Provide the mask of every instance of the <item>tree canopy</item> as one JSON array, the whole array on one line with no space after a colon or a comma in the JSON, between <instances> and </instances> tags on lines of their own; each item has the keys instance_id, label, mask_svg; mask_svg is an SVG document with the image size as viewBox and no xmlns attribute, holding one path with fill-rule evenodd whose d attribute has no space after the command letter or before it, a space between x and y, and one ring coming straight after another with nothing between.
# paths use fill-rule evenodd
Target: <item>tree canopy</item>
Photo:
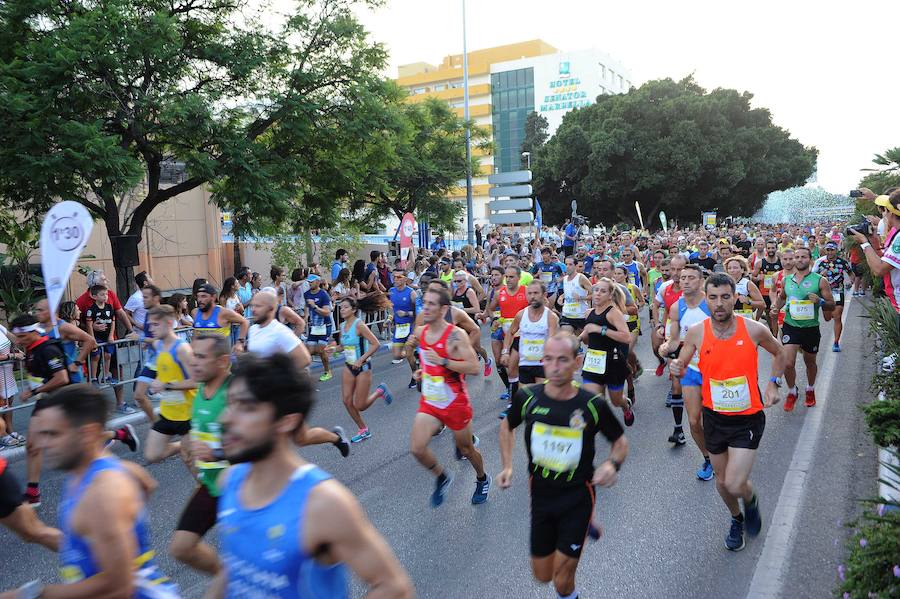
<instances>
[{"instance_id":1,"label":"tree canopy","mask_svg":"<svg viewBox=\"0 0 900 599\"><path fill-rule=\"evenodd\" d=\"M720 216L750 216L762 206L769 192L802 184L814 171L817 150L792 139L787 131L773 124L768 109L750 107L751 94L728 89L705 90L689 77L677 82L670 79L651 81L622 95L599 95L595 104L567 113L555 134L532 155L537 191L547 222L560 222L568 213L571 199L578 199L578 212L596 222L637 224L634 201L640 201L645 222L653 222L661 209L672 219L698 220L701 210L717 210Z\"/></svg>"},{"instance_id":2,"label":"tree canopy","mask_svg":"<svg viewBox=\"0 0 900 599\"><path fill-rule=\"evenodd\" d=\"M861 180L859 184L860 188L867 187L877 194L883 194L888 188L900 186L900 147L896 147L886 151L882 154L876 154L873 159L874 168L864 169L867 174Z\"/></svg>"}]
</instances>

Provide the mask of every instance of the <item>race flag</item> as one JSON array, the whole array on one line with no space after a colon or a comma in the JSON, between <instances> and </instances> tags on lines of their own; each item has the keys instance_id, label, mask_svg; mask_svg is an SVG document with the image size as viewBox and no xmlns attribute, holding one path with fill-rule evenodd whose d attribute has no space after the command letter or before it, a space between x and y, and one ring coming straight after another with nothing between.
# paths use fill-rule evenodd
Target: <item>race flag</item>
<instances>
[{"instance_id":1,"label":"race flag","mask_svg":"<svg viewBox=\"0 0 900 599\"><path fill-rule=\"evenodd\" d=\"M70 276L78 259L86 245L92 229L93 221L87 210L82 204L72 201L64 201L52 207L45 217L41 230L40 244L42 273L46 289L48 305L54 327L56 323L56 312Z\"/></svg>"},{"instance_id":2,"label":"race flag","mask_svg":"<svg viewBox=\"0 0 900 599\"><path fill-rule=\"evenodd\" d=\"M535 224L539 231L542 227L542 210L538 199L535 197Z\"/></svg>"}]
</instances>

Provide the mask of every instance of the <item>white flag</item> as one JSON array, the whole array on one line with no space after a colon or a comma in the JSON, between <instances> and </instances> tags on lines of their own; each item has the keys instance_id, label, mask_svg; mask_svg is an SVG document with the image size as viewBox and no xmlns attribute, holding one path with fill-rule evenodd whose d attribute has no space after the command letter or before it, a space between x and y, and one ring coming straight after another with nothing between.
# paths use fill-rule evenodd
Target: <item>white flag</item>
<instances>
[{"instance_id":1,"label":"white flag","mask_svg":"<svg viewBox=\"0 0 900 599\"><path fill-rule=\"evenodd\" d=\"M52 207L48 212L42 224L40 243L42 262L42 272L45 284L49 309L54 326L56 322L56 312L69 278L77 261L88 241L93 225L93 219L83 205L73 201L64 201Z\"/></svg>"}]
</instances>

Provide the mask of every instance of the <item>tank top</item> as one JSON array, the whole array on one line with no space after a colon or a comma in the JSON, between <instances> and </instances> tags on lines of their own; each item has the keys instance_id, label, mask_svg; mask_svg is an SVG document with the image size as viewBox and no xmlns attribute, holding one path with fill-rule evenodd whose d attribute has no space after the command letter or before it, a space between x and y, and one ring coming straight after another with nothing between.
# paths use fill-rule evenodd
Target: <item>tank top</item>
<instances>
[{"instance_id":1,"label":"tank top","mask_svg":"<svg viewBox=\"0 0 900 599\"><path fill-rule=\"evenodd\" d=\"M606 374L611 362L622 360L627 356L628 344L618 342L605 335L596 332L588 334L588 347L585 353L583 371L599 375ZM594 309L588 312L586 316L586 324L595 324L601 327L605 326L610 330L617 331L616 327L609 322L608 315L613 306L609 306L599 313Z\"/></svg>"},{"instance_id":2,"label":"tank top","mask_svg":"<svg viewBox=\"0 0 900 599\"><path fill-rule=\"evenodd\" d=\"M447 326L440 338L433 344L427 343L427 336L429 325L424 325L419 345L419 355L422 371L422 393L420 401L429 404L432 408L445 409L458 400L465 403L469 401L464 375L448 369L437 364L430 363L426 358L426 350L433 349L442 359L450 359L446 348L448 336L452 330L452 326Z\"/></svg>"},{"instance_id":3,"label":"tank top","mask_svg":"<svg viewBox=\"0 0 900 599\"><path fill-rule=\"evenodd\" d=\"M677 301L677 306L680 329L680 339L683 341L686 335L688 328L693 325L709 318L710 312L707 304L705 298L701 301L699 305L693 308L689 307L683 296ZM696 351L688 367L699 371L699 356Z\"/></svg>"},{"instance_id":4,"label":"tank top","mask_svg":"<svg viewBox=\"0 0 900 599\"><path fill-rule=\"evenodd\" d=\"M638 290L637 286L631 283L627 283L625 287L630 295L635 304L637 304L640 291ZM638 314L631 315L629 314L625 314L626 322L635 322L640 323Z\"/></svg>"},{"instance_id":5,"label":"tank top","mask_svg":"<svg viewBox=\"0 0 900 599\"><path fill-rule=\"evenodd\" d=\"M503 328L504 332L508 331L513 319L517 313L528 306L525 286L519 285L515 294L510 294L506 286L502 286L499 291L499 297L500 321Z\"/></svg>"},{"instance_id":6,"label":"tank top","mask_svg":"<svg viewBox=\"0 0 900 599\"><path fill-rule=\"evenodd\" d=\"M229 573L225 595L228 599L300 599L325 597L340 599L348 596L348 575L346 567L342 564L327 566L319 564L302 547L305 508L310 492L323 481L331 479L331 475L311 464L303 465L296 470L280 495L268 505L254 509L246 509L240 502L240 491L253 466L249 462L233 466L223 487L218 506L218 526L223 564Z\"/></svg>"},{"instance_id":7,"label":"tank top","mask_svg":"<svg viewBox=\"0 0 900 599\"><path fill-rule=\"evenodd\" d=\"M459 309L467 309L472 307L471 303L467 296L467 292L469 288L467 285L465 292L461 295L454 294L452 298L452 305Z\"/></svg>"},{"instance_id":8,"label":"tank top","mask_svg":"<svg viewBox=\"0 0 900 599\"><path fill-rule=\"evenodd\" d=\"M221 424L217 421L227 402L227 391L231 380L230 375L209 399L205 398L205 384L199 383L192 407L191 430L192 437L207 444L214 449L221 449ZM211 495L215 497L219 495L217 481L220 474L230 464L226 461L212 461L208 462L199 460L195 462L198 473L198 479L208 490Z\"/></svg>"},{"instance_id":9,"label":"tank top","mask_svg":"<svg viewBox=\"0 0 900 599\"><path fill-rule=\"evenodd\" d=\"M63 534L63 538L59 553L60 565L60 577L66 583L74 583L97 575L100 571L99 566L94 559L89 543L72 529L72 516L87 488L99 473L110 470L124 471L118 459L113 457L101 457L94 461L77 483L70 477L66 480L59 508L59 527ZM143 505L132 528L137 542L136 556L133 561L135 567L133 575L135 587L132 597L136 599L175 599L179 597L177 586L169 581L158 568L155 562L150 537L150 530L147 520L146 509Z\"/></svg>"},{"instance_id":10,"label":"tank top","mask_svg":"<svg viewBox=\"0 0 900 599\"><path fill-rule=\"evenodd\" d=\"M78 354L78 348L76 342L63 339L60 334L58 327L50 327L47 333L48 337L52 340L58 340L64 354L69 364L73 363L77 360ZM79 383L83 382L82 371L80 368L75 373L69 371L69 378L71 383ZM58 325L67 323L62 319L58 319Z\"/></svg>"},{"instance_id":11,"label":"tank top","mask_svg":"<svg viewBox=\"0 0 900 599\"><path fill-rule=\"evenodd\" d=\"M750 303L744 304L737 300L736 297L735 302L734 312L739 315L746 317L752 317L753 313ZM749 298L749 289L748 291L749 278L745 277L737 282L735 294L736 296L741 295L745 296Z\"/></svg>"},{"instance_id":12,"label":"tank top","mask_svg":"<svg viewBox=\"0 0 900 599\"><path fill-rule=\"evenodd\" d=\"M231 326L228 323L220 324L219 319L220 306L215 305L209 317L204 317L200 309L196 308L193 314L193 328L195 333L209 333L219 335L230 339Z\"/></svg>"},{"instance_id":13,"label":"tank top","mask_svg":"<svg viewBox=\"0 0 900 599\"><path fill-rule=\"evenodd\" d=\"M779 259L774 262L769 262L763 257L761 260L760 272L763 276L759 289L762 295L768 295L770 291L774 289L775 285L775 280L777 273L783 269L782 263Z\"/></svg>"},{"instance_id":14,"label":"tank top","mask_svg":"<svg viewBox=\"0 0 900 599\"><path fill-rule=\"evenodd\" d=\"M819 306L818 302L807 299L809 293L820 294L820 285L821 275L809 272L798 284L795 280L795 275L786 277L783 283L787 301L785 323L795 327L803 328L819 326Z\"/></svg>"},{"instance_id":15,"label":"tank top","mask_svg":"<svg viewBox=\"0 0 900 599\"><path fill-rule=\"evenodd\" d=\"M550 309L545 306L541 315L537 321L531 321L530 316L530 308L523 311L519 326L519 365L524 366L540 366L544 353L545 343L548 337L549 329L548 321Z\"/></svg>"},{"instance_id":16,"label":"tank top","mask_svg":"<svg viewBox=\"0 0 900 599\"><path fill-rule=\"evenodd\" d=\"M699 369L702 375L702 402L704 407L724 415L749 415L757 413L763 409L758 383L758 355L756 346L747 331L745 319L737 317L735 333L728 339L719 339L713 333L710 319L704 323L703 340L698 352L700 356Z\"/></svg>"},{"instance_id":17,"label":"tank top","mask_svg":"<svg viewBox=\"0 0 900 599\"><path fill-rule=\"evenodd\" d=\"M588 291L583 288L580 284L581 277L577 275L570 279L567 275L563 280L563 286L564 300L562 312L563 317L575 319L584 319L590 309L590 302L588 298Z\"/></svg>"},{"instance_id":18,"label":"tank top","mask_svg":"<svg viewBox=\"0 0 900 599\"><path fill-rule=\"evenodd\" d=\"M411 324L415 319L416 306L413 305L412 298L412 288L406 287L402 291L393 286L389 291L389 298L393 306L394 323L397 328L396 338L406 337L409 333ZM402 311L405 313L414 313L401 316L397 315L397 311ZM402 325L406 325L404 335L399 330ZM419 299L417 298L417 305Z\"/></svg>"},{"instance_id":19,"label":"tank top","mask_svg":"<svg viewBox=\"0 0 900 599\"><path fill-rule=\"evenodd\" d=\"M168 350L164 349L163 341L158 341L154 343L157 354L155 362L156 364L157 380L162 383L179 382L187 380L189 376L185 367L181 362L177 354L179 347L186 342L180 339L176 339ZM177 421L188 421L191 417L192 405L196 390L172 390L160 392L160 415L168 420Z\"/></svg>"},{"instance_id":20,"label":"tank top","mask_svg":"<svg viewBox=\"0 0 900 599\"><path fill-rule=\"evenodd\" d=\"M357 316L352 321L348 321L349 325L346 330L342 324L341 329L341 344L344 348L343 353L347 364L355 362L367 351L367 341L357 333L357 326L361 321Z\"/></svg>"},{"instance_id":21,"label":"tank top","mask_svg":"<svg viewBox=\"0 0 900 599\"><path fill-rule=\"evenodd\" d=\"M637 263L632 261L632 263L628 264L622 263L621 265L628 271L627 275L628 283L635 285L642 288L642 280L640 274L640 270Z\"/></svg>"}]
</instances>

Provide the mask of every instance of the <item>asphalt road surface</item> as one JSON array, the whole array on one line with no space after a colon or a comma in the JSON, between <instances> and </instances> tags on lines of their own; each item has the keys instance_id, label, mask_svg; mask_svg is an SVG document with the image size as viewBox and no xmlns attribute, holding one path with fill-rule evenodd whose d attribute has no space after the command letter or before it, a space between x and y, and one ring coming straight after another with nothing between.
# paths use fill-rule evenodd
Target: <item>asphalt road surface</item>
<instances>
[{"instance_id":1,"label":"asphalt road surface","mask_svg":"<svg viewBox=\"0 0 900 599\"><path fill-rule=\"evenodd\" d=\"M803 366L799 366L801 397L793 414L786 414L779 405L767 411L767 424L752 478L761 501L763 532L740 553L730 553L722 545L731 520L712 483L700 481L694 476L702 458L688 435L688 445L674 449L666 440L672 429L671 411L664 407L667 379L654 377L647 335L641 338L639 352L648 370L637 384L636 422L626 433L632 447L615 488L598 490L597 520L603 524L604 536L584 549L576 583L582 598L692 597L747 598L755 573L760 580L777 582L775 597L830 597L849 530L845 524L858 513L857 499L874 496L877 465L875 449L866 433L858 406L871 400L867 389L875 361L860 300L849 305L841 354L831 354L832 324L824 324L820 365L831 359L833 376L817 385L819 404L810 411L802 404ZM406 364L392 365L386 351L375 356L375 382L386 381L396 396L391 407L379 402L364 414L374 436L353 448L346 460L332 446L303 448L302 456L324 467L356 494L376 527L384 535L413 579L420 598L556 597L552 589L535 583L530 572L528 547L529 509L525 454L518 431L513 488L504 491L494 486L487 504L473 507L474 473L467 462L455 462L450 434L439 435L432 444L440 460L457 474L447 502L436 510L428 505L434 479L409 455L408 438L418 399L415 391L405 389L410 376ZM148 468L160 485L150 502L153 536L161 567L180 584L184 597L200 597L210 580L170 560L165 551L173 527L194 485L187 471L176 458ZM501 383L495 373L490 380L470 376L475 429L489 474L500 471L498 440ZM0 546L6 547L0 565L0 588L9 589L34 578L55 580L56 556L39 547L26 545L5 530L0 530ZM318 402L310 421L320 426L342 425L352 435L353 424L340 403L339 376L319 386ZM790 470L804 425L815 410L823 413L813 445L801 492L782 493L797 473ZM62 476L54 471L43 475L41 518L55 523ZM781 497L780 513L794 514L774 528L769 525ZM24 461L15 461L11 467L24 485ZM765 380L770 364L768 353L761 358L761 380ZM352 596L362 596L364 589L354 581ZM608 452L599 439L598 461ZM793 500L796 509L784 511ZM144 422L137 429L146 435Z\"/></svg>"}]
</instances>

